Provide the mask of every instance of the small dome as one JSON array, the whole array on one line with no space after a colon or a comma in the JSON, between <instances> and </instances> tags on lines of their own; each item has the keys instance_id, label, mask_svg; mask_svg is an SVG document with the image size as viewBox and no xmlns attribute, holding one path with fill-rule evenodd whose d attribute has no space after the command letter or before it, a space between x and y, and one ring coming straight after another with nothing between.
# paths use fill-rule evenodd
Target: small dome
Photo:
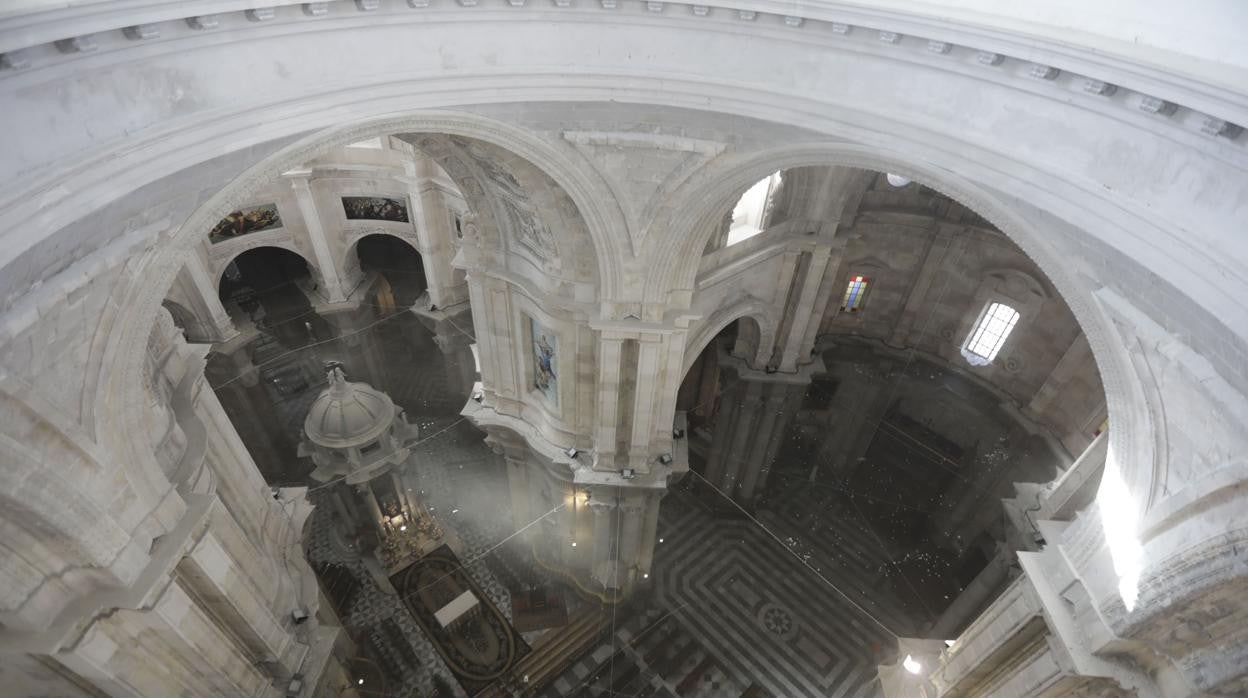
<instances>
[{"instance_id":1,"label":"small dome","mask_svg":"<svg viewBox=\"0 0 1248 698\"><path fill-rule=\"evenodd\" d=\"M394 404L388 396L366 384L346 381L341 369L336 367L329 373L329 387L319 395L313 403L305 419L304 431L310 441L320 446L331 448L344 448L364 446L380 437L392 424L395 414Z\"/></svg>"}]
</instances>

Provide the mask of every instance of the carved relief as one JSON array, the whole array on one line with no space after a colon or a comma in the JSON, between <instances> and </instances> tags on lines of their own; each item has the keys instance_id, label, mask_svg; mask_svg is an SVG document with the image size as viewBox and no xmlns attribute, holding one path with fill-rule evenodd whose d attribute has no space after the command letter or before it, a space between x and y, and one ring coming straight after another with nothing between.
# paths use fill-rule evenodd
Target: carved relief
<instances>
[{"instance_id":1,"label":"carved relief","mask_svg":"<svg viewBox=\"0 0 1248 698\"><path fill-rule=\"evenodd\" d=\"M556 249L553 235L549 229L536 214L526 199L514 200L505 196L501 199L510 221L517 240L542 261L550 261L556 257Z\"/></svg>"}]
</instances>

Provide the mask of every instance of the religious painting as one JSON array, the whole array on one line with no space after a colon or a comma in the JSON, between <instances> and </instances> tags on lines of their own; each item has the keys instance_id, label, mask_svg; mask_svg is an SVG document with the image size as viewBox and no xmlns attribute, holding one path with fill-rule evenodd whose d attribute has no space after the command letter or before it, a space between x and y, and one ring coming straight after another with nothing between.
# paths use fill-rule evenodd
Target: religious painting
<instances>
[{"instance_id":1,"label":"religious painting","mask_svg":"<svg viewBox=\"0 0 1248 698\"><path fill-rule=\"evenodd\" d=\"M347 220L377 220L407 223L409 220L406 202L400 199L384 197L342 197L342 202Z\"/></svg>"},{"instance_id":2,"label":"religious painting","mask_svg":"<svg viewBox=\"0 0 1248 698\"><path fill-rule=\"evenodd\" d=\"M221 220L209 233L210 242L215 244L232 238L256 232L282 227L282 222L275 204L262 205L234 211Z\"/></svg>"},{"instance_id":3,"label":"religious painting","mask_svg":"<svg viewBox=\"0 0 1248 698\"><path fill-rule=\"evenodd\" d=\"M558 387L556 370L558 345L555 333L530 317L530 324L532 347L533 371L533 384L554 406L558 407Z\"/></svg>"}]
</instances>

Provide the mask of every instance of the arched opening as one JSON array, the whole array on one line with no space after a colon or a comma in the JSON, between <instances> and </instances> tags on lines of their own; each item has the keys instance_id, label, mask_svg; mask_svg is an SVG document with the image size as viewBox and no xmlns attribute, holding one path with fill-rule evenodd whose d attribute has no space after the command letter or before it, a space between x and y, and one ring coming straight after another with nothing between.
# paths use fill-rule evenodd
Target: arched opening
<instances>
[{"instance_id":1,"label":"arched opening","mask_svg":"<svg viewBox=\"0 0 1248 698\"><path fill-rule=\"evenodd\" d=\"M422 256L410 243L394 235L373 233L360 238L354 245L354 250L360 269L364 274L377 274L373 295L379 308L404 308L412 306L428 287Z\"/></svg>"},{"instance_id":2,"label":"arched opening","mask_svg":"<svg viewBox=\"0 0 1248 698\"><path fill-rule=\"evenodd\" d=\"M220 300L234 320L245 319L261 327L270 327L289 336L299 328L291 329L287 320L307 315L311 307L307 293L315 290L316 284L308 262L299 254L283 248L264 246L245 251L230 261L221 272L218 288Z\"/></svg>"},{"instance_id":3,"label":"arched opening","mask_svg":"<svg viewBox=\"0 0 1248 698\"><path fill-rule=\"evenodd\" d=\"M758 326L752 321L730 323L702 348L693 339L676 405L688 415L691 476L665 502L660 536L677 539L699 534L723 557L754 529L789 548L804 568L793 576L816 575L811 592L862 613L850 642L869 646L877 629L903 637L953 638L1019 574L1015 552L1037 549L1041 536L1033 518L1045 485L1070 472L1081 455L1093 461L1078 504L1071 498L1065 517L1088 502L1103 465L1105 398L1098 369L1075 316L1028 255L989 222L950 198L917 182L898 183L879 173L811 167L783 171L784 191L769 204L768 224L837 220L836 234L793 240L757 238L745 264L709 249L697 273L702 282L692 301L710 325L739 304L740 289L749 289L754 313L775 323L774 352L758 366L734 357ZM697 574L683 559L701 554L681 545L678 554L656 553L656 571L672 564L686 578ZM723 540L691 531L722 526L715 518L743 516L749 521ZM762 595L782 594L771 578L748 581ZM664 592L695 609L703 602L663 585Z\"/></svg>"}]
</instances>

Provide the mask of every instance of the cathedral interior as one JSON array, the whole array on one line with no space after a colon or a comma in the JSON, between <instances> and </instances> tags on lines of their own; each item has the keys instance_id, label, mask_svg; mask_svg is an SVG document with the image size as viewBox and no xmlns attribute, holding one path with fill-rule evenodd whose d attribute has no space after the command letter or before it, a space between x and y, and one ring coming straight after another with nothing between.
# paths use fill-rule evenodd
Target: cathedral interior
<instances>
[{"instance_id":1,"label":"cathedral interior","mask_svg":"<svg viewBox=\"0 0 1248 698\"><path fill-rule=\"evenodd\" d=\"M1223 1L1181 16L1172 6L1110 2L1098 12L1061 0L1045 11L967 0L811 4L440 0L32 2L0 11L0 224L0 602L0 694L19 696L866 698L1236 697L1248 694L1248 247L1248 52L1234 28L1248 26L1248 9Z\"/></svg>"}]
</instances>

